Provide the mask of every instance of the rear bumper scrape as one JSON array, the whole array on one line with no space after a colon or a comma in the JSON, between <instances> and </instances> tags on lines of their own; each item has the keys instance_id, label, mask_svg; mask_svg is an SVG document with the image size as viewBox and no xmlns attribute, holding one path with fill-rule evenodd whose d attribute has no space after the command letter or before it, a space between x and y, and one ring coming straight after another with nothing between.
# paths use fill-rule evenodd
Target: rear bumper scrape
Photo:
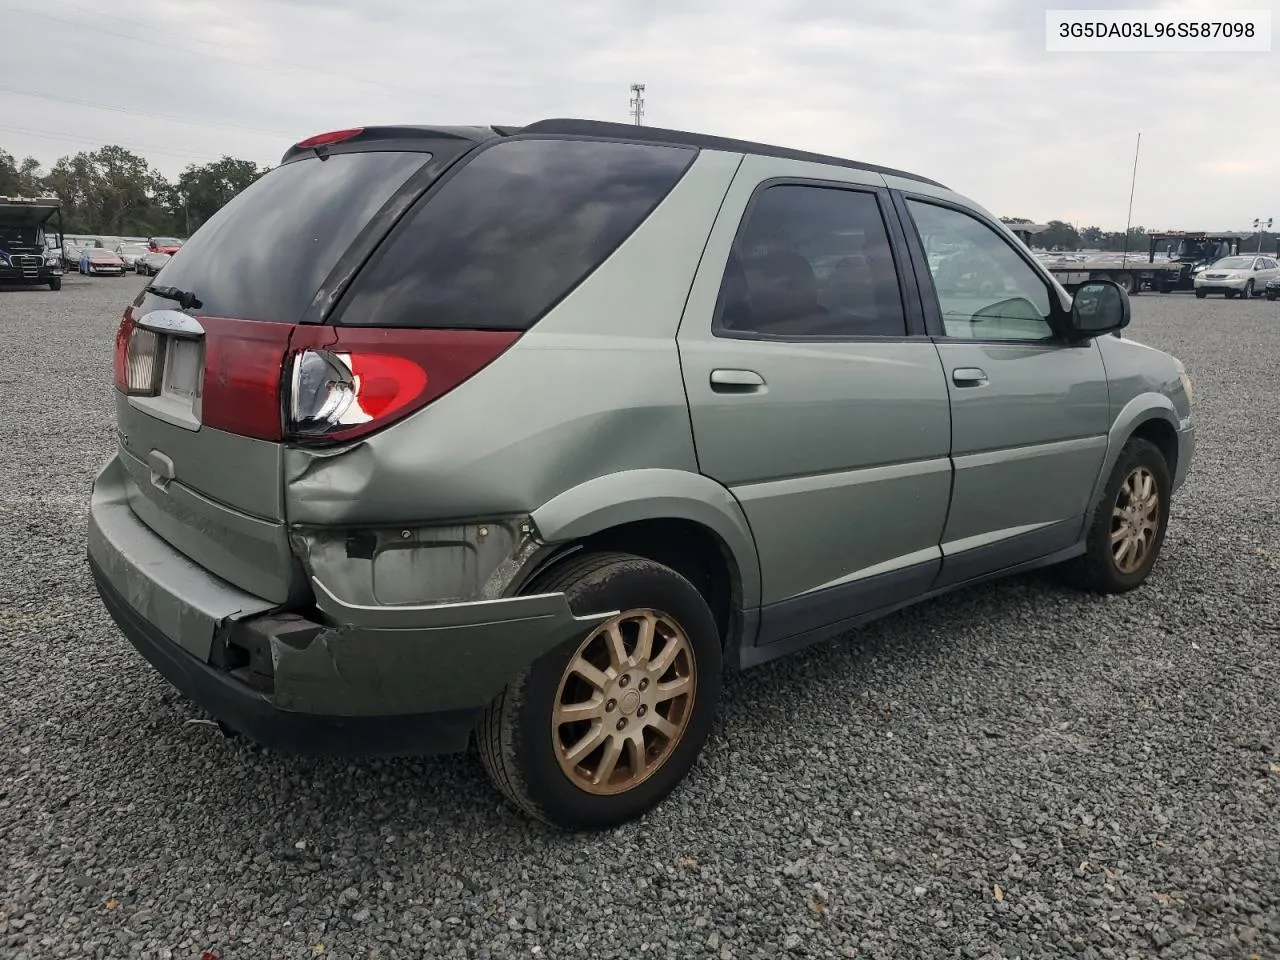
<instances>
[{"instance_id":1,"label":"rear bumper scrape","mask_svg":"<svg viewBox=\"0 0 1280 960\"><path fill-rule=\"evenodd\" d=\"M576 617L562 593L443 604L379 606L343 602L315 581L319 615L301 616L233 587L187 559L137 519L123 494L121 464L113 457L94 486L89 519L89 562L103 602L126 637L169 682L215 717L258 743L289 752L341 756L430 754L462 750L480 712L512 678L544 653L581 637L615 612Z\"/></svg>"}]
</instances>

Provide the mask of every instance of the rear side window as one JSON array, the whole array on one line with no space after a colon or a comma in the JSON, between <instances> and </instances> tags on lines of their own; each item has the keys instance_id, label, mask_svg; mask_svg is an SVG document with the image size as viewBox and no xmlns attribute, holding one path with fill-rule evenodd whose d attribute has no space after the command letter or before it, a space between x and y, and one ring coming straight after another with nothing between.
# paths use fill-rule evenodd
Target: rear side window
<instances>
[{"instance_id":1,"label":"rear side window","mask_svg":"<svg viewBox=\"0 0 1280 960\"><path fill-rule=\"evenodd\" d=\"M163 283L192 293L202 301L199 315L293 323L299 321L309 302L352 241L401 185L430 159L430 154L415 152L334 153L324 160L314 157L282 164L253 183L200 228L164 268ZM173 245L170 239L156 238L157 246Z\"/></svg>"},{"instance_id":2,"label":"rear side window","mask_svg":"<svg viewBox=\"0 0 1280 960\"><path fill-rule=\"evenodd\" d=\"M345 325L471 329L526 330L582 281L626 239L676 184L697 153L687 148L611 142L519 139L498 143L478 154L411 214L354 283L339 322Z\"/></svg>"},{"instance_id":3,"label":"rear side window","mask_svg":"<svg viewBox=\"0 0 1280 960\"><path fill-rule=\"evenodd\" d=\"M907 331L897 272L884 220L875 193L853 189L789 184L770 186L757 195L741 225L724 273L714 333L723 337L799 339L814 337L905 336Z\"/></svg>"}]
</instances>

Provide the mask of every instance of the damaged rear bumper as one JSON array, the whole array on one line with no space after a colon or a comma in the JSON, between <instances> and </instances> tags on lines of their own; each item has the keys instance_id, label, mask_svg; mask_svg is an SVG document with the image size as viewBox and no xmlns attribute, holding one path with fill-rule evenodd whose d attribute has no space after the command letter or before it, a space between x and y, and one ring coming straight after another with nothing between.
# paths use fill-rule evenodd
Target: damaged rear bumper
<instances>
[{"instance_id":1,"label":"damaged rear bumper","mask_svg":"<svg viewBox=\"0 0 1280 960\"><path fill-rule=\"evenodd\" d=\"M89 516L89 562L103 602L124 634L150 663L183 694L230 727L264 745L289 752L339 756L416 755L462 751L482 710L514 676L548 650L578 639L613 613L575 617L562 593L436 605L357 606L345 603L316 583L318 610L308 616L282 610L217 578L181 555L136 518L118 484L118 466L113 458L95 484Z\"/></svg>"}]
</instances>

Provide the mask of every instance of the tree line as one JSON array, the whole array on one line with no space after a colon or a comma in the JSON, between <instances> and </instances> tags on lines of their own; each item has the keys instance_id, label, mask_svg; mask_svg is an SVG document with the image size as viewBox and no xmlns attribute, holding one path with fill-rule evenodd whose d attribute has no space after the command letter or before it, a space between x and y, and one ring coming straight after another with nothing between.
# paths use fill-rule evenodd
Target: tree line
<instances>
[{"instance_id":1,"label":"tree line","mask_svg":"<svg viewBox=\"0 0 1280 960\"><path fill-rule=\"evenodd\" d=\"M1082 249L1093 249L1110 252L1115 251L1146 252L1149 248L1147 232L1144 226L1133 227L1128 231L1127 244L1125 231L1105 231L1097 225L1078 230L1073 224L1058 220L1050 220L1047 224L1047 229L1031 236L1031 242L1034 247L1055 251L1074 251ZM1276 252L1277 234L1263 232L1260 237L1262 251ZM1034 222L1030 219L1018 217L1002 217L1003 222L1011 226ZM1253 239L1242 241L1242 250L1251 251L1257 247L1259 235L1254 233Z\"/></svg>"},{"instance_id":2,"label":"tree line","mask_svg":"<svg viewBox=\"0 0 1280 960\"><path fill-rule=\"evenodd\" d=\"M33 156L19 160L0 147L0 196L56 195L62 201L62 220L65 233L117 236L189 235L232 198L270 168L229 156L203 165L189 164L173 182L164 177L141 156L123 147L111 145L59 158L47 172Z\"/></svg>"},{"instance_id":3,"label":"tree line","mask_svg":"<svg viewBox=\"0 0 1280 960\"><path fill-rule=\"evenodd\" d=\"M141 156L125 148L111 145L59 158L47 172L30 156L19 160L0 147L0 196L58 195L62 203L63 225L66 233L115 236L190 235L228 201L271 168L229 156L203 165L189 164L173 182L165 178ZM1082 249L1146 251L1149 247L1145 227L1132 227L1127 234L1090 225L1081 230L1066 221L1050 220L1045 230L1031 237L1034 246L1051 250L1072 251ZM1276 251L1276 234L1262 234L1262 249ZM1011 225L1034 222L1023 217L1004 217L1003 221Z\"/></svg>"}]
</instances>

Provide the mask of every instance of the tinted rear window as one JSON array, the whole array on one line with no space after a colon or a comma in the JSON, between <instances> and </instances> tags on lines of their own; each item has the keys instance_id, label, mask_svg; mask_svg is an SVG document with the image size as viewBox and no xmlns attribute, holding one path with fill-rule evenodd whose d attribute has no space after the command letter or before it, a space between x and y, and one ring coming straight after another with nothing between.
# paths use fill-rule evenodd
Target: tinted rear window
<instances>
[{"instance_id":1,"label":"tinted rear window","mask_svg":"<svg viewBox=\"0 0 1280 960\"><path fill-rule=\"evenodd\" d=\"M401 152L334 153L325 160L309 158L280 165L253 183L197 230L165 267L163 283L195 294L203 302L199 315L297 323L319 287L356 236L401 185L430 159L429 154Z\"/></svg>"},{"instance_id":2,"label":"tinted rear window","mask_svg":"<svg viewBox=\"0 0 1280 960\"><path fill-rule=\"evenodd\" d=\"M568 293L629 236L678 181L697 153L687 148L609 142L520 139L501 142L481 152L410 214L355 282L339 321L345 325L501 329L526 329Z\"/></svg>"}]
</instances>

